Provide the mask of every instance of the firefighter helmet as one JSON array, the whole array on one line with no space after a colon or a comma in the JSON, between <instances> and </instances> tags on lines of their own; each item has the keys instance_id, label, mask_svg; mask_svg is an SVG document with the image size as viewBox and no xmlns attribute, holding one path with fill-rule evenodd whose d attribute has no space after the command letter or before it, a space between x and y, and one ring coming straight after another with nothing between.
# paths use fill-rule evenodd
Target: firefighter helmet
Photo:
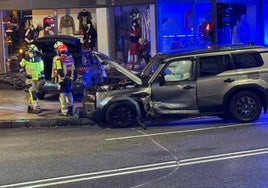
<instances>
[{"instance_id":1,"label":"firefighter helmet","mask_svg":"<svg viewBox=\"0 0 268 188\"><path fill-rule=\"evenodd\" d=\"M27 51L32 52L38 52L39 51L37 47L37 46L34 45L34 44L30 44L32 45L29 45Z\"/></svg>"},{"instance_id":2,"label":"firefighter helmet","mask_svg":"<svg viewBox=\"0 0 268 188\"><path fill-rule=\"evenodd\" d=\"M67 53L68 51L68 49L66 45L64 44L62 44L57 47L57 51L60 53Z\"/></svg>"},{"instance_id":3,"label":"firefighter helmet","mask_svg":"<svg viewBox=\"0 0 268 188\"><path fill-rule=\"evenodd\" d=\"M54 45L54 49L56 49L56 51L58 47L64 43L60 41L57 41Z\"/></svg>"}]
</instances>

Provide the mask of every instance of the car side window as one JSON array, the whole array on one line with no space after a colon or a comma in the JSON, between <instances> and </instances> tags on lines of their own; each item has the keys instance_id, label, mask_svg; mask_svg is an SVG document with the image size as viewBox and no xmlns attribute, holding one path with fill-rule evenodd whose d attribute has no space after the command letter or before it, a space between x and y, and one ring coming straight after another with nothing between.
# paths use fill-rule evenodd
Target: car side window
<instances>
[{"instance_id":1,"label":"car side window","mask_svg":"<svg viewBox=\"0 0 268 188\"><path fill-rule=\"evenodd\" d=\"M211 76L213 76L221 73L225 71L232 70L233 68L233 67L230 56L228 55L218 55L216 56L211 56L201 57L199 58L200 64L200 77Z\"/></svg>"},{"instance_id":2,"label":"car side window","mask_svg":"<svg viewBox=\"0 0 268 188\"><path fill-rule=\"evenodd\" d=\"M172 62L166 67L165 71L164 69L165 77L164 75L165 82L171 82L185 80L189 80L190 78L191 73L192 61L190 60L177 60Z\"/></svg>"},{"instance_id":3,"label":"car side window","mask_svg":"<svg viewBox=\"0 0 268 188\"><path fill-rule=\"evenodd\" d=\"M233 60L234 60L234 64L236 69L249 68L258 67L263 65L263 61L259 53L255 52L250 52L246 53L232 54Z\"/></svg>"}]
</instances>

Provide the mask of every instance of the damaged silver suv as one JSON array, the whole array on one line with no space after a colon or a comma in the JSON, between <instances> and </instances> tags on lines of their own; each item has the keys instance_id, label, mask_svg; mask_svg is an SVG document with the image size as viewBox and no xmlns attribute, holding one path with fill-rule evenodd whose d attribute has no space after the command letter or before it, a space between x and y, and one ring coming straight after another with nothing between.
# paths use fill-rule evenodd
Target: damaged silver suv
<instances>
[{"instance_id":1,"label":"damaged silver suv","mask_svg":"<svg viewBox=\"0 0 268 188\"><path fill-rule=\"evenodd\" d=\"M229 46L210 49L186 52L182 52L175 54L158 54L154 56L141 73L135 74L127 70L103 54L99 53L94 53L102 62L116 69L128 78L118 82L86 88L83 100L83 115L96 121L101 121L115 127L125 127L132 126L138 123L144 127L143 122L158 119L166 119L173 120L196 116L218 116L224 119L232 119L239 123L243 123L252 122L258 119L262 111L267 113L268 87L268 48L257 46Z\"/></svg>"}]
</instances>

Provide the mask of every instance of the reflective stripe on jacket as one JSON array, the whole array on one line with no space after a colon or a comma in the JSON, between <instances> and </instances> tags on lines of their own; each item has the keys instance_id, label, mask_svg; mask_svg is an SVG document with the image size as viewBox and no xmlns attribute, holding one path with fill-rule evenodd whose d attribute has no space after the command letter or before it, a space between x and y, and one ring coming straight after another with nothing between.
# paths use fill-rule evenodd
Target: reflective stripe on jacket
<instances>
[{"instance_id":1,"label":"reflective stripe on jacket","mask_svg":"<svg viewBox=\"0 0 268 188\"><path fill-rule=\"evenodd\" d=\"M70 55L65 54L61 54L59 58L56 60L55 65L56 63L56 67L58 78L58 82L61 82L65 79L63 78L68 78L72 80L74 79L74 75L75 67L73 57Z\"/></svg>"}]
</instances>

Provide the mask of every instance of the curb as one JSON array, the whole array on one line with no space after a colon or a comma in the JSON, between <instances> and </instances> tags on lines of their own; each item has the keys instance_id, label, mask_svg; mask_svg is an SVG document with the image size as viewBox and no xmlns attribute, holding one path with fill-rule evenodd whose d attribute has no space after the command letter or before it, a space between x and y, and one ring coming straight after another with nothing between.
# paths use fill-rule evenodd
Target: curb
<instances>
[{"instance_id":1,"label":"curb","mask_svg":"<svg viewBox=\"0 0 268 188\"><path fill-rule=\"evenodd\" d=\"M48 127L67 126L81 126L88 125L88 126L96 124L93 121L87 118L67 117L69 118L63 119L65 118L57 119L30 119L10 120L8 120L0 121L0 127L3 128L12 128L31 127Z\"/></svg>"}]
</instances>

